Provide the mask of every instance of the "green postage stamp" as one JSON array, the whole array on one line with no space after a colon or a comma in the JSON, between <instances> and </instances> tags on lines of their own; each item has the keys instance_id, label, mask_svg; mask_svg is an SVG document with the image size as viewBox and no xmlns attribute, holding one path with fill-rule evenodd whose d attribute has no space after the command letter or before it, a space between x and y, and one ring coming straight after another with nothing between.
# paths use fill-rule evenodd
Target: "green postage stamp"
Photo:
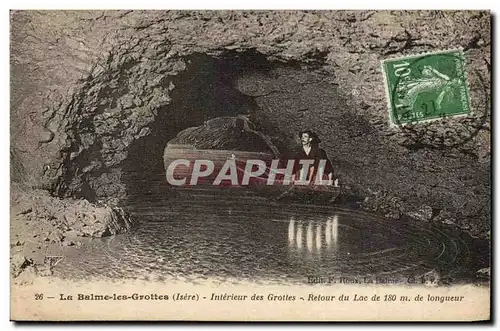
<instances>
[{"instance_id":1,"label":"green postage stamp","mask_svg":"<svg viewBox=\"0 0 500 331\"><path fill-rule=\"evenodd\" d=\"M386 86L390 119L392 125L404 124L425 121L470 113L470 101L465 69L465 62L462 50L450 50L444 51L405 56L382 61L383 72Z\"/></svg>"}]
</instances>

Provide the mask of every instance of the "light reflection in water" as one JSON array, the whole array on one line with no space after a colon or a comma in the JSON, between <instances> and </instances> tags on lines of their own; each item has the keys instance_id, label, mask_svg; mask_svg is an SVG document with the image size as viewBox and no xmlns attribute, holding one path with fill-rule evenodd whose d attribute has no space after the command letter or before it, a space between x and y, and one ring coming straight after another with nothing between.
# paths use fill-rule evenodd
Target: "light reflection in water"
<instances>
[{"instance_id":1,"label":"light reflection in water","mask_svg":"<svg viewBox=\"0 0 500 331\"><path fill-rule=\"evenodd\" d=\"M307 247L310 253L313 249L313 230L312 221L309 221L307 228Z\"/></svg>"},{"instance_id":2,"label":"light reflection in water","mask_svg":"<svg viewBox=\"0 0 500 331\"><path fill-rule=\"evenodd\" d=\"M339 224L338 220L339 216L335 215L328 217L325 220L315 220L303 221L299 219L297 220L293 217L289 219L288 234L289 249L301 249L303 244L303 232L305 229L305 243L308 251L311 253L315 252L319 254L324 250L331 252L337 251L338 247L338 228Z\"/></svg>"},{"instance_id":3,"label":"light reflection in water","mask_svg":"<svg viewBox=\"0 0 500 331\"><path fill-rule=\"evenodd\" d=\"M331 226L331 235L333 243L336 246L338 242L338 215L334 215L332 219Z\"/></svg>"},{"instance_id":4,"label":"light reflection in water","mask_svg":"<svg viewBox=\"0 0 500 331\"><path fill-rule=\"evenodd\" d=\"M293 216L292 216L289 223L288 232L288 236L289 244L292 245L293 245L295 237L295 220Z\"/></svg>"},{"instance_id":5,"label":"light reflection in water","mask_svg":"<svg viewBox=\"0 0 500 331\"><path fill-rule=\"evenodd\" d=\"M300 249L302 248L302 224L299 223L298 226L297 230L296 239L297 248Z\"/></svg>"},{"instance_id":6,"label":"light reflection in water","mask_svg":"<svg viewBox=\"0 0 500 331\"><path fill-rule=\"evenodd\" d=\"M332 222L331 218L328 218L326 222L325 231L325 240L327 248L330 248L332 244Z\"/></svg>"},{"instance_id":7,"label":"light reflection in water","mask_svg":"<svg viewBox=\"0 0 500 331\"><path fill-rule=\"evenodd\" d=\"M318 223L316 229L316 248L318 251L319 252L321 251L322 243L322 227L320 223Z\"/></svg>"}]
</instances>

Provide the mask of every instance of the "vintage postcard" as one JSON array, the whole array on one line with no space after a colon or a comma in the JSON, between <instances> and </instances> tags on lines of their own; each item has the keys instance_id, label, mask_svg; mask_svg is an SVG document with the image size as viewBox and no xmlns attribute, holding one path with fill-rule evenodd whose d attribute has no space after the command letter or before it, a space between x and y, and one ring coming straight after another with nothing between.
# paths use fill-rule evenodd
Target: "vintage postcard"
<instances>
[{"instance_id":1,"label":"vintage postcard","mask_svg":"<svg viewBox=\"0 0 500 331\"><path fill-rule=\"evenodd\" d=\"M487 11L281 10L240 11L176 10L11 10L10 15L10 251L11 320L22 321L490 321L491 249L491 13Z\"/></svg>"}]
</instances>

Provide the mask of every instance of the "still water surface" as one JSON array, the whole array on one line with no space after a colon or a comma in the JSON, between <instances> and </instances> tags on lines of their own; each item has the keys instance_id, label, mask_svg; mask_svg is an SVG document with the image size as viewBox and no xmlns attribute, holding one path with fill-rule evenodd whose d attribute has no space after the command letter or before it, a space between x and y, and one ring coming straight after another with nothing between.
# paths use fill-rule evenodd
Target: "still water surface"
<instances>
[{"instance_id":1,"label":"still water surface","mask_svg":"<svg viewBox=\"0 0 500 331\"><path fill-rule=\"evenodd\" d=\"M348 209L273 203L260 199L235 195L223 197L209 193L198 192L180 196L175 199L143 199L130 205L134 215L142 222L134 232L103 239L95 239L81 248L70 250L56 268L56 274L64 278L102 277L107 278L157 280L176 279L186 281L194 281L208 278L215 279L250 280L259 282L306 282L308 276L341 277L352 279L385 279L406 282L409 277L419 277L426 274L450 279L455 283L474 280L475 271L487 264L487 257L471 248L475 244L462 233L407 221L390 220Z\"/></svg>"}]
</instances>

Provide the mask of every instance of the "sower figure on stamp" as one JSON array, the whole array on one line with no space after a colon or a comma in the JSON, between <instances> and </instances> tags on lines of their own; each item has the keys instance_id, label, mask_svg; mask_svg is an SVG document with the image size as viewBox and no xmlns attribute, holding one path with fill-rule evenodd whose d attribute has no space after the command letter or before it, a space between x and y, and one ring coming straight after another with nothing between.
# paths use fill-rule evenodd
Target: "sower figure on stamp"
<instances>
[{"instance_id":1,"label":"sower figure on stamp","mask_svg":"<svg viewBox=\"0 0 500 331\"><path fill-rule=\"evenodd\" d=\"M421 71L421 78L412 80L411 82L405 84L401 84L403 88L407 91L406 97L402 101L402 103L411 108L413 108L418 96L422 93L436 91L440 93L436 100L435 103L437 110L441 109L441 104L445 96L453 93L453 88L459 86L460 82L459 78L452 79L448 76L429 65L425 65Z\"/></svg>"},{"instance_id":2,"label":"sower figure on stamp","mask_svg":"<svg viewBox=\"0 0 500 331\"><path fill-rule=\"evenodd\" d=\"M325 151L319 147L320 140L315 132L309 130L299 132L299 137L302 145L295 155L295 167L294 172L295 176L295 180L298 180L310 182L310 184L314 184L318 173L323 175L322 179L326 176L328 179L328 183L332 183L333 175L333 166ZM308 167L298 163L301 160L311 160L312 164ZM333 185L338 186L338 179L336 179Z\"/></svg>"}]
</instances>

